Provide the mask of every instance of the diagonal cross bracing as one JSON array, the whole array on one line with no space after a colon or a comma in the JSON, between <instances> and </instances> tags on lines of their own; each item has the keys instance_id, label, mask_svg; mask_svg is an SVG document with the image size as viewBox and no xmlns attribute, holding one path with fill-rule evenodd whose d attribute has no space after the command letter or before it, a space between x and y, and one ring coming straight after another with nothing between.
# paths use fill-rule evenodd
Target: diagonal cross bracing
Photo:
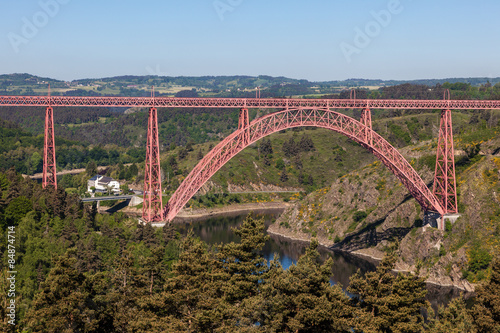
<instances>
[{"instance_id":1,"label":"diagonal cross bracing","mask_svg":"<svg viewBox=\"0 0 500 333\"><path fill-rule=\"evenodd\" d=\"M240 138L244 133L243 129L239 129L227 137L203 158L183 182L171 198L164 212L164 219L171 221L189 200L209 178L213 176L223 165L247 146L266 136L284 129L303 126L313 126L326 128L342 134L359 143L380 159L400 180L425 210L434 210L443 215L444 211L440 203L404 157L391 145L383 138L372 130L371 125L366 121L362 123L345 115L326 109L305 110L301 108L288 109L264 116L249 123L249 142L244 146L238 145Z\"/></svg>"}]
</instances>

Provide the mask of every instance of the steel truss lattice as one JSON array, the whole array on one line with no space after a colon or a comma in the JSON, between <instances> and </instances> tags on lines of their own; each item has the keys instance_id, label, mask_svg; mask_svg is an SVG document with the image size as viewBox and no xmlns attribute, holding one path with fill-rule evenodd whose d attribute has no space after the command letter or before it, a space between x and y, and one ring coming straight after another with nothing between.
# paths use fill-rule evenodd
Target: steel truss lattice
<instances>
[{"instance_id":1,"label":"steel truss lattice","mask_svg":"<svg viewBox=\"0 0 500 333\"><path fill-rule=\"evenodd\" d=\"M54 122L53 119L53 108L49 106L46 108L45 119L44 149L43 172L42 185L45 189L48 186L53 186L56 190L57 188L56 161L55 152Z\"/></svg>"},{"instance_id":2,"label":"steel truss lattice","mask_svg":"<svg viewBox=\"0 0 500 333\"><path fill-rule=\"evenodd\" d=\"M432 210L442 215L445 211L440 203L404 157L391 145L371 128L371 117L369 109L364 110L361 122L347 116L328 109L318 108L311 109L301 108L291 108L264 116L251 122L248 126L240 126L246 122L241 119L239 128L221 142L203 158L186 178L171 198L164 211L164 219L171 221L188 201L201 187L207 181L225 164L247 146L270 134L293 127L310 126L326 128L342 134L357 142L370 151L386 165L406 187L425 211ZM245 117L245 112L241 111L240 116Z\"/></svg>"},{"instance_id":3,"label":"steel truss lattice","mask_svg":"<svg viewBox=\"0 0 500 333\"><path fill-rule=\"evenodd\" d=\"M445 214L453 214L458 212L457 202L456 183L453 136L451 110L443 110L441 113L440 126L437 149L435 173L433 189L433 193L443 208Z\"/></svg>"},{"instance_id":4,"label":"steel truss lattice","mask_svg":"<svg viewBox=\"0 0 500 333\"><path fill-rule=\"evenodd\" d=\"M158 132L157 108L151 107L149 111L146 155L144 185L144 197L142 217L143 221L150 223L162 221L162 213L163 209L162 200L161 177L160 164L160 158Z\"/></svg>"},{"instance_id":5,"label":"steel truss lattice","mask_svg":"<svg viewBox=\"0 0 500 333\"><path fill-rule=\"evenodd\" d=\"M283 99L261 98L190 98L168 97L155 97L153 106L159 107L196 108L200 107L209 108L262 108L281 109L304 108L330 109L341 108L354 108L361 109L365 108L378 109L412 109L441 110L446 109L450 110L461 109L477 110L500 109L500 101L496 100L404 100L372 99ZM77 106L100 107L152 107L151 98L147 97L85 97L63 96L0 96L0 106Z\"/></svg>"}]
</instances>

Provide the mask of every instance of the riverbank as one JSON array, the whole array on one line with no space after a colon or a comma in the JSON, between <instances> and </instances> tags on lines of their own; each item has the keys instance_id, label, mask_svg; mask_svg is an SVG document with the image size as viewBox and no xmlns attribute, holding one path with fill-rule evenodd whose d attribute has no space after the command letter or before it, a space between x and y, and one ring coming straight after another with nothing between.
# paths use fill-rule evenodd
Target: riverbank
<instances>
[{"instance_id":1,"label":"riverbank","mask_svg":"<svg viewBox=\"0 0 500 333\"><path fill-rule=\"evenodd\" d=\"M251 213L251 212L260 213L264 213L270 211L278 211L282 212L292 204L284 202L263 202L261 203L256 203L234 204L222 207L206 208L197 209L185 208L180 211L174 219L172 223L183 223L189 221L196 221L214 217L225 216L233 216Z\"/></svg>"},{"instance_id":2,"label":"riverbank","mask_svg":"<svg viewBox=\"0 0 500 333\"><path fill-rule=\"evenodd\" d=\"M470 293L474 292L474 285L460 278L461 272L458 270L453 269L449 274L444 275L432 270L428 271L424 269L419 273L427 277L426 282L428 284L446 288L455 288L461 291ZM311 238L310 234L293 231L287 228L279 226L276 222L269 227L267 231L270 235L274 235L294 241L310 242ZM383 259L384 253L372 248L367 248L354 251L340 251L343 252L348 253L360 258L369 259L379 262ZM415 270L401 262L398 262L393 272L414 273ZM319 244L327 248L331 249L334 244L333 240L325 239L322 236L317 238Z\"/></svg>"},{"instance_id":3,"label":"riverbank","mask_svg":"<svg viewBox=\"0 0 500 333\"><path fill-rule=\"evenodd\" d=\"M291 204L284 202L264 202L260 203L256 203L234 204L221 207L205 208L194 209L190 208L185 208L180 211L171 223L176 224L203 220L214 217L227 216L231 217L239 215L248 214L252 212L260 214L274 212L282 213L285 209L291 205ZM132 217L140 217L142 214L142 209L131 207L123 207L120 211ZM99 207L99 213L109 213L109 207Z\"/></svg>"}]
</instances>

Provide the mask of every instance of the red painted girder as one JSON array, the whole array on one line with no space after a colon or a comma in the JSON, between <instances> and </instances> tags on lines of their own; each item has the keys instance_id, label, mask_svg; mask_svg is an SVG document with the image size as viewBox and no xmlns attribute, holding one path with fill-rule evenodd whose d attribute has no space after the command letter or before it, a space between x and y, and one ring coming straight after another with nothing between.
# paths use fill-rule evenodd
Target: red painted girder
<instances>
[{"instance_id":1,"label":"red painted girder","mask_svg":"<svg viewBox=\"0 0 500 333\"><path fill-rule=\"evenodd\" d=\"M53 118L53 108L49 106L46 108L45 123L44 146L43 168L43 172L42 185L45 189L48 186L53 186L56 190L57 188L56 163L55 148L54 123Z\"/></svg>"},{"instance_id":2,"label":"red painted girder","mask_svg":"<svg viewBox=\"0 0 500 333\"><path fill-rule=\"evenodd\" d=\"M345 115L326 109L305 110L301 109L290 109L270 114L255 120L246 128L240 128L227 137L203 158L185 179L171 198L164 212L164 219L171 221L188 201L201 187L211 177L226 163L247 146L266 136L284 129L305 126L311 126L327 128L342 134L359 143L375 155L396 175L425 210L434 210L442 214L443 210L440 203L404 157L391 145L383 138L367 126L356 120Z\"/></svg>"},{"instance_id":3,"label":"red painted girder","mask_svg":"<svg viewBox=\"0 0 500 333\"><path fill-rule=\"evenodd\" d=\"M500 109L500 101L496 100L409 100L357 99L265 99L243 98L191 98L157 97L153 99L149 97L80 97L58 96L0 96L0 106L48 106L50 101L50 106L71 106L120 107L163 107L192 108L200 107L211 108L299 108L359 108L382 109L447 109L451 110L458 109Z\"/></svg>"},{"instance_id":4,"label":"red painted girder","mask_svg":"<svg viewBox=\"0 0 500 333\"><path fill-rule=\"evenodd\" d=\"M144 221L149 223L162 221L162 214L163 210L162 199L160 157L158 132L157 109L153 107L149 109L148 126L148 131L146 155L144 183L144 197L142 217Z\"/></svg>"},{"instance_id":5,"label":"red painted girder","mask_svg":"<svg viewBox=\"0 0 500 333\"><path fill-rule=\"evenodd\" d=\"M440 127L437 150L436 157L436 162L434 182L433 192L443 207L446 214L454 214L458 212L456 186L455 166L454 155L454 148L452 124L451 110L443 110L441 113Z\"/></svg>"}]
</instances>

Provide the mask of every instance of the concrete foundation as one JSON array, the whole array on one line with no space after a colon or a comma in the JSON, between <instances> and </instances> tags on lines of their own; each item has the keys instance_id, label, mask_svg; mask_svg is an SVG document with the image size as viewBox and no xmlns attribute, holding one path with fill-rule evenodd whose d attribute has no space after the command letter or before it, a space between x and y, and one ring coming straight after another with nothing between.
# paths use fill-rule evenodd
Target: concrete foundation
<instances>
[{"instance_id":1,"label":"concrete foundation","mask_svg":"<svg viewBox=\"0 0 500 333\"><path fill-rule=\"evenodd\" d=\"M130 200L129 204L127 205L130 206L136 206L144 202L143 198L141 198L137 196L133 196Z\"/></svg>"},{"instance_id":2,"label":"concrete foundation","mask_svg":"<svg viewBox=\"0 0 500 333\"><path fill-rule=\"evenodd\" d=\"M424 226L427 225L431 227L436 228L440 230L444 230L446 221L447 220L451 222L453 225L456 221L461 215L459 214L447 214L442 217L439 213L433 212L426 212L424 216Z\"/></svg>"}]
</instances>

